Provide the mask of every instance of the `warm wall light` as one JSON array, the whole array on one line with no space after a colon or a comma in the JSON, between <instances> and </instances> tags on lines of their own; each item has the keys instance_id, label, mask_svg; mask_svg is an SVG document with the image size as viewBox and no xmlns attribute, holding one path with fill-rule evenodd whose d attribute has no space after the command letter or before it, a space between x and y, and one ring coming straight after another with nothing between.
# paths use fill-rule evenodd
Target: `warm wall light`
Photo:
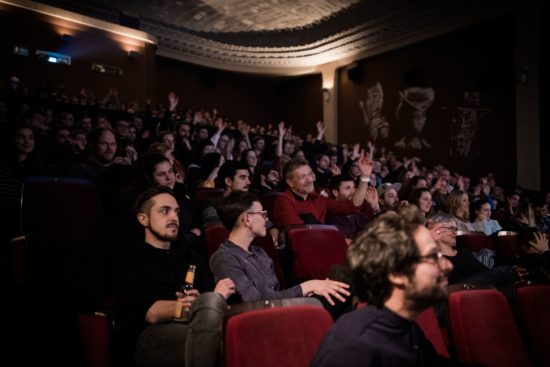
<instances>
[{"instance_id":1,"label":"warm wall light","mask_svg":"<svg viewBox=\"0 0 550 367\"><path fill-rule=\"evenodd\" d=\"M323 97L326 102L329 102L331 97L331 94L330 89L326 88L323 88L322 91L323 93Z\"/></svg>"}]
</instances>

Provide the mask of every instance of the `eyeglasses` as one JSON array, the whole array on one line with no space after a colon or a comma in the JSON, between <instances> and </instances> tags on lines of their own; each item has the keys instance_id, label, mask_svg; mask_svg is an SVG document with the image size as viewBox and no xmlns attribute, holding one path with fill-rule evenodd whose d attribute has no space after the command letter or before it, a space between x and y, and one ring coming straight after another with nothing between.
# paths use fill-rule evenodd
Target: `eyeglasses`
<instances>
[{"instance_id":1,"label":"eyeglasses","mask_svg":"<svg viewBox=\"0 0 550 367\"><path fill-rule=\"evenodd\" d=\"M439 251L426 255L417 257L419 263L420 262L427 262L433 264L438 264L443 258L443 254Z\"/></svg>"},{"instance_id":2,"label":"eyeglasses","mask_svg":"<svg viewBox=\"0 0 550 367\"><path fill-rule=\"evenodd\" d=\"M256 214L260 214L263 218L264 220L267 219L267 210L261 210L263 211L251 212L246 212L246 214L254 215Z\"/></svg>"},{"instance_id":3,"label":"eyeglasses","mask_svg":"<svg viewBox=\"0 0 550 367\"><path fill-rule=\"evenodd\" d=\"M441 227L441 229L445 229L449 230L453 232L457 232L458 231L458 227Z\"/></svg>"}]
</instances>

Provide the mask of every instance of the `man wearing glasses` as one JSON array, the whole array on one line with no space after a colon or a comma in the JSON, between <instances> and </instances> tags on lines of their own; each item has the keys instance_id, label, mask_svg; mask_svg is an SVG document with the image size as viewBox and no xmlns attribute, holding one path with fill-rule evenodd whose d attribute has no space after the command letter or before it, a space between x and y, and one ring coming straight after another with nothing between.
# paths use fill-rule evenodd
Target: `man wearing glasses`
<instances>
[{"instance_id":1,"label":"man wearing glasses","mask_svg":"<svg viewBox=\"0 0 550 367\"><path fill-rule=\"evenodd\" d=\"M255 237L266 235L267 212L263 208L257 196L251 193L240 191L234 191L221 201L219 212L222 222L230 231L229 237L210 258L210 268L216 280L230 276L236 285L237 299L232 298L228 301L242 302L300 297L316 295L325 299L331 305L335 304L334 300L345 302L345 297L350 295L347 284L331 280L310 280L287 289L282 290L276 276L274 265L272 260L261 247L250 245Z\"/></svg>"},{"instance_id":2,"label":"man wearing glasses","mask_svg":"<svg viewBox=\"0 0 550 367\"><path fill-rule=\"evenodd\" d=\"M396 212L388 212L374 219L354 241L347 251L356 293L361 301L367 302L368 306L340 317L326 337L312 363L313 367L342 366L432 366L449 365L449 360L437 354L434 348L414 321L415 317L427 308L447 298L447 275L452 269L452 265L441 253L429 230L423 224L423 219L419 211L413 205Z\"/></svg>"}]
</instances>

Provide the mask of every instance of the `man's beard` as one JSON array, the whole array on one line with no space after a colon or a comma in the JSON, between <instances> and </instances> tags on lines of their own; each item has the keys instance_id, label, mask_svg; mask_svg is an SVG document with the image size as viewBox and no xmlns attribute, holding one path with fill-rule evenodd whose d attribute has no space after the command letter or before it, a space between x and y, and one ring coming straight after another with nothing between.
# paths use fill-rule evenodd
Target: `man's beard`
<instances>
[{"instance_id":1,"label":"man's beard","mask_svg":"<svg viewBox=\"0 0 550 367\"><path fill-rule=\"evenodd\" d=\"M441 279L438 279L438 283L434 285L429 288L419 289L412 285L407 289L405 291L405 297L411 308L418 311L421 311L434 305L448 298L448 292L447 287L441 284Z\"/></svg>"},{"instance_id":2,"label":"man's beard","mask_svg":"<svg viewBox=\"0 0 550 367\"><path fill-rule=\"evenodd\" d=\"M153 227L149 226L149 229L152 234L158 239L162 241L172 241L176 240L178 235L178 232L177 229L174 235L164 234L163 234L155 230Z\"/></svg>"}]
</instances>

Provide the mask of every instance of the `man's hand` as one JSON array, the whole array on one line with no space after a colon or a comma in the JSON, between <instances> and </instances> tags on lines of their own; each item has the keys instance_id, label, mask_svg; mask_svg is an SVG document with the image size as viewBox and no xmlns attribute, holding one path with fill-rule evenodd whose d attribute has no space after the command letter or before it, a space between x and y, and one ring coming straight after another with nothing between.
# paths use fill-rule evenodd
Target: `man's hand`
<instances>
[{"instance_id":1,"label":"man's hand","mask_svg":"<svg viewBox=\"0 0 550 367\"><path fill-rule=\"evenodd\" d=\"M221 280L216 284L214 291L214 292L219 294L223 296L226 299L230 296L236 292L236 287L233 281L229 278L225 278Z\"/></svg>"},{"instance_id":2,"label":"man's hand","mask_svg":"<svg viewBox=\"0 0 550 367\"><path fill-rule=\"evenodd\" d=\"M186 310L190 309L192 305L200 294L197 289L192 289L185 292L176 292L178 307L182 307Z\"/></svg>"},{"instance_id":3,"label":"man's hand","mask_svg":"<svg viewBox=\"0 0 550 367\"><path fill-rule=\"evenodd\" d=\"M380 210L379 201L379 200L376 188L373 186L369 186L367 189L365 199L371 208L372 210L376 212Z\"/></svg>"},{"instance_id":4,"label":"man's hand","mask_svg":"<svg viewBox=\"0 0 550 367\"><path fill-rule=\"evenodd\" d=\"M542 233L537 231L534 234L535 239L533 241L529 241L529 246L535 250L536 250L536 252L540 254L549 251L549 242L547 236Z\"/></svg>"},{"instance_id":5,"label":"man's hand","mask_svg":"<svg viewBox=\"0 0 550 367\"><path fill-rule=\"evenodd\" d=\"M317 133L318 131L317 140L322 140L323 137L325 132L325 126L323 122L321 121L317 121L316 125Z\"/></svg>"},{"instance_id":6,"label":"man's hand","mask_svg":"<svg viewBox=\"0 0 550 367\"><path fill-rule=\"evenodd\" d=\"M282 122L279 122L278 127L279 139L284 138L285 135L287 130L285 127L285 125L284 121L280 121Z\"/></svg>"},{"instance_id":7,"label":"man's hand","mask_svg":"<svg viewBox=\"0 0 550 367\"><path fill-rule=\"evenodd\" d=\"M349 285L345 283L335 281L328 279L324 280L313 280L307 281L301 284L302 289L304 296L316 295L323 296L331 306L335 304L332 298L333 297L341 301L341 302L345 302L345 298L341 295L349 296L350 292L348 291Z\"/></svg>"},{"instance_id":8,"label":"man's hand","mask_svg":"<svg viewBox=\"0 0 550 367\"><path fill-rule=\"evenodd\" d=\"M369 177L372 172L373 168L373 162L367 158L364 150L362 150L357 163L358 167L361 172L361 176L364 177Z\"/></svg>"}]
</instances>

